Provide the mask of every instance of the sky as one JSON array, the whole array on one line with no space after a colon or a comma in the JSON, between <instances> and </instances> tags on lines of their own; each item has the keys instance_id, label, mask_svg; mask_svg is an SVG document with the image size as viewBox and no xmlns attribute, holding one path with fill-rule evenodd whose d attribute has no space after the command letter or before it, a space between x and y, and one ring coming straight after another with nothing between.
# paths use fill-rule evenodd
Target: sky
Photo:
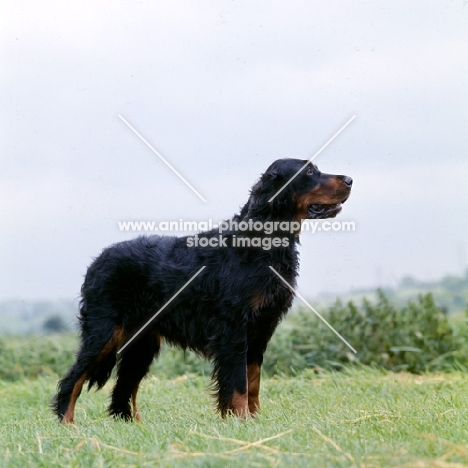
<instances>
[{"instance_id":1,"label":"sky","mask_svg":"<svg viewBox=\"0 0 468 468\"><path fill-rule=\"evenodd\" d=\"M230 218L247 200L250 187L274 160L286 157L306 159L315 154L354 114L356 118L314 161L323 172L353 176L353 191L337 220L356 222L355 232L323 232L301 235L301 270L298 289L306 297L378 286L395 286L407 274L422 280L435 280L447 274L462 274L468 266L468 219L467 214L468 178L468 4L465 0L430 1L227 1L205 2L184 0L75 2L9 0L0 5L0 126L0 300L77 298L87 266L107 245L134 237L138 234L119 231L118 221L220 220ZM124 124L119 113L204 196L205 204Z\"/></svg>"}]
</instances>

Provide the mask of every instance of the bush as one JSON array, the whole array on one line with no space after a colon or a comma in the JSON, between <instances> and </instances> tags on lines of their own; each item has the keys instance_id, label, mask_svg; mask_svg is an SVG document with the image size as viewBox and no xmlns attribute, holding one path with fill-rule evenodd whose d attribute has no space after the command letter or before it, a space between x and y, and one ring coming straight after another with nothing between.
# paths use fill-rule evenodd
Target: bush
<instances>
[{"instance_id":1,"label":"bush","mask_svg":"<svg viewBox=\"0 0 468 468\"><path fill-rule=\"evenodd\" d=\"M378 291L378 301L374 305L365 299L359 308L352 301L345 305L339 301L324 314L326 320L358 351L356 355L308 309L301 308L290 316L287 325L278 331L267 352L265 367L269 373L291 373L309 367L332 369L338 369L347 364L363 364L394 371L407 371L415 373L438 370L449 370L460 361L466 359L465 339L467 335L456 335L447 317L435 304L431 294L419 296L416 302L411 301L402 308L394 308L382 291ZM291 366L283 358L287 356Z\"/></svg>"},{"instance_id":2,"label":"bush","mask_svg":"<svg viewBox=\"0 0 468 468\"><path fill-rule=\"evenodd\" d=\"M67 322L63 318L62 316L58 315L52 315L45 320L42 327L45 333L63 333L69 330Z\"/></svg>"}]
</instances>

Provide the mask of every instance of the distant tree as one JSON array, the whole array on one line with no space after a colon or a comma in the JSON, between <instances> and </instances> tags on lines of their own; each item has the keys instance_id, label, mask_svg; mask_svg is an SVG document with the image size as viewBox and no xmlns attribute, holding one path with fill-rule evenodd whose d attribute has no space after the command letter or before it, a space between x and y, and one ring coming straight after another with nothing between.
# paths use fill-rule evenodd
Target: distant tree
<instances>
[{"instance_id":1,"label":"distant tree","mask_svg":"<svg viewBox=\"0 0 468 468\"><path fill-rule=\"evenodd\" d=\"M43 324L43 328L46 333L62 333L68 331L68 325L60 315L54 315L49 317L45 320Z\"/></svg>"},{"instance_id":2,"label":"distant tree","mask_svg":"<svg viewBox=\"0 0 468 468\"><path fill-rule=\"evenodd\" d=\"M418 282L412 277L410 276L406 276L401 279L399 287L402 288L413 288L418 286Z\"/></svg>"}]
</instances>

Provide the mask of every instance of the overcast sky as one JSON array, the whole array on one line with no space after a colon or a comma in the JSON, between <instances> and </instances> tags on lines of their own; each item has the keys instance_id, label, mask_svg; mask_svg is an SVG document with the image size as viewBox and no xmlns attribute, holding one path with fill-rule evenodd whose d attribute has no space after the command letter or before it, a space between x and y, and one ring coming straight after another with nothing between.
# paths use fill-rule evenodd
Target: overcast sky
<instances>
[{"instance_id":1,"label":"overcast sky","mask_svg":"<svg viewBox=\"0 0 468 468\"><path fill-rule=\"evenodd\" d=\"M460 274L467 266L468 221L466 203L468 199L468 4L464 0L438 1L216 1L80 2L11 0L1 3L1 86L0 201L1 231L0 254L0 299L76 298L88 264L107 245L136 236L118 231L118 220L217 220L231 217L247 199L250 187L273 160L284 157L309 158L353 115L358 116L315 161L323 172L351 175L355 181L352 195L337 219L356 221L356 231L302 235L300 291L310 298L323 291L334 292L378 285L395 285L406 274L428 281L449 274ZM204 204L117 118L120 113L208 200Z\"/></svg>"}]
</instances>

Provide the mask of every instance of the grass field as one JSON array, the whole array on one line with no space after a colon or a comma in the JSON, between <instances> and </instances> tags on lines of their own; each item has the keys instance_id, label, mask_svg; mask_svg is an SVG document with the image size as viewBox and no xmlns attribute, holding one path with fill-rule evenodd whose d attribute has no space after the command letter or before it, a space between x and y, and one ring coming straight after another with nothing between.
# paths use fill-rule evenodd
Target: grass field
<instances>
[{"instance_id":1,"label":"grass field","mask_svg":"<svg viewBox=\"0 0 468 468\"><path fill-rule=\"evenodd\" d=\"M415 375L386 373L364 369L317 375L309 371L291 379L275 378L265 379L262 385L262 413L254 420L242 421L231 418L222 421L215 413L208 389L208 379L198 376L159 380L153 376L145 381L140 392L140 407L144 423L128 423L113 420L104 413L110 386L99 392L83 393L77 405L76 426L60 426L47 408L56 384L55 376L44 376L34 380L0 381L0 434L1 453L0 466L11 467L193 467L271 467L281 466L302 467L455 467L468 466L468 376L462 373Z\"/></svg>"}]
</instances>

